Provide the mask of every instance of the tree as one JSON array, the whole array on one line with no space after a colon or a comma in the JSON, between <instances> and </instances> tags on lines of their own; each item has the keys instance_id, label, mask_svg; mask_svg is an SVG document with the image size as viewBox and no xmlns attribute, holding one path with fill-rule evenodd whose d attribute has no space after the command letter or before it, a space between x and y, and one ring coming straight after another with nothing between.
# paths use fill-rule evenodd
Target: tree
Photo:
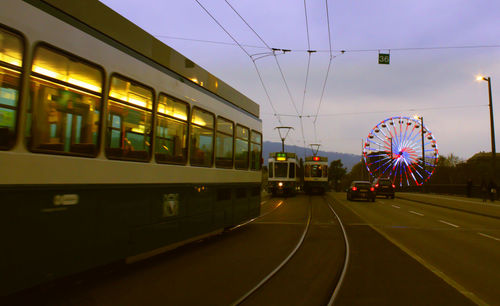
<instances>
[{"instance_id":1,"label":"tree","mask_svg":"<svg viewBox=\"0 0 500 306\"><path fill-rule=\"evenodd\" d=\"M329 168L328 175L328 179L331 184L335 187L335 190L339 191L340 189L340 183L347 172L346 168L343 165L340 159L331 162Z\"/></svg>"}]
</instances>

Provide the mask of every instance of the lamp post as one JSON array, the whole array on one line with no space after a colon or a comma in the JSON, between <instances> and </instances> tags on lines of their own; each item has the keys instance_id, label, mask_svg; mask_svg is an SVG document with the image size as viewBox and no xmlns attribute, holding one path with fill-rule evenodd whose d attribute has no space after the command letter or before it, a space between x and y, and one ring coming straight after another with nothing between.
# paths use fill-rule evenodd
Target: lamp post
<instances>
[{"instance_id":1,"label":"lamp post","mask_svg":"<svg viewBox=\"0 0 500 306\"><path fill-rule=\"evenodd\" d=\"M425 170L425 158L424 141L424 134L426 131L424 130L423 117L423 116L414 115L414 118L418 120L419 118L420 122L421 130L421 134L422 158L422 170Z\"/></svg>"},{"instance_id":2,"label":"lamp post","mask_svg":"<svg viewBox=\"0 0 500 306\"><path fill-rule=\"evenodd\" d=\"M492 171L493 175L495 174L496 158L495 138L494 127L493 107L492 102L491 80L490 77L477 76L478 81L482 80L487 81L488 85L489 99L490 123L491 134L492 162Z\"/></svg>"}]
</instances>

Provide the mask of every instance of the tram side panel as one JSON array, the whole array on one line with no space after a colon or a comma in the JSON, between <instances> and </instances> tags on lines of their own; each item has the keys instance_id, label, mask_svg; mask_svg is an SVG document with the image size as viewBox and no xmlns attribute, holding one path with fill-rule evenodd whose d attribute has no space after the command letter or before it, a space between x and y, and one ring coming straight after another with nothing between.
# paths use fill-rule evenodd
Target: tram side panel
<instances>
[{"instance_id":1,"label":"tram side panel","mask_svg":"<svg viewBox=\"0 0 500 306\"><path fill-rule=\"evenodd\" d=\"M3 243L0 255L0 296L8 294L87 269L141 255L238 224L259 215L261 171L189 167L158 164L153 161L138 162L108 159L104 156L105 128L101 127L101 148L97 157L82 157L30 152L25 148L25 123L29 121L25 113L30 92L30 67L25 67L18 110L17 142L12 149L0 151L5 176L0 177L0 197L1 201L0 228ZM30 55L36 43L43 41L81 57L89 56L88 60L104 66L106 84L113 72L137 78L159 91L181 97L192 97L191 105L205 108L217 115L221 114L256 131L261 131L261 121L204 93L167 75L55 18L36 9L23 1L7 0L6 9L0 12L0 27L4 24L23 33L27 57L24 66L31 62ZM106 90L102 89L101 121L106 121ZM59 31L38 30L51 28Z\"/></svg>"}]
</instances>

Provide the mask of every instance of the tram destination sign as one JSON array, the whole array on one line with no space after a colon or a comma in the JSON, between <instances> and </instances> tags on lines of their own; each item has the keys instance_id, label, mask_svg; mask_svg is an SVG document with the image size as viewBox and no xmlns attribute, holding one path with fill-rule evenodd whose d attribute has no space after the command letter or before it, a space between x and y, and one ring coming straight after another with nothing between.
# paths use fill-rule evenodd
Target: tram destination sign
<instances>
[{"instance_id":1,"label":"tram destination sign","mask_svg":"<svg viewBox=\"0 0 500 306\"><path fill-rule=\"evenodd\" d=\"M388 64L386 65L390 64L390 54L383 53L379 53L378 60L378 64Z\"/></svg>"}]
</instances>

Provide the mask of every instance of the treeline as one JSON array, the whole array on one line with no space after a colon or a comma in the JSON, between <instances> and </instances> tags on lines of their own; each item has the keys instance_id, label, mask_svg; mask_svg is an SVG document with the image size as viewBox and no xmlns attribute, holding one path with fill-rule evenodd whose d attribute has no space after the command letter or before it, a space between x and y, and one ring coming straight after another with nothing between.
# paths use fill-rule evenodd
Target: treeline
<instances>
[{"instance_id":1,"label":"treeline","mask_svg":"<svg viewBox=\"0 0 500 306\"><path fill-rule=\"evenodd\" d=\"M446 156L439 156L437 165L433 174L426 185L466 185L469 179L474 186L479 186L483 183L488 184L492 179L498 183L500 180L500 162L499 155L497 152L496 165L495 169L492 168L492 163L491 152L478 152L470 158L466 160L461 159L454 154L450 154ZM342 188L346 188L351 181L356 180L370 180L370 176L363 162L360 162L353 166L352 170L342 178Z\"/></svg>"}]
</instances>

